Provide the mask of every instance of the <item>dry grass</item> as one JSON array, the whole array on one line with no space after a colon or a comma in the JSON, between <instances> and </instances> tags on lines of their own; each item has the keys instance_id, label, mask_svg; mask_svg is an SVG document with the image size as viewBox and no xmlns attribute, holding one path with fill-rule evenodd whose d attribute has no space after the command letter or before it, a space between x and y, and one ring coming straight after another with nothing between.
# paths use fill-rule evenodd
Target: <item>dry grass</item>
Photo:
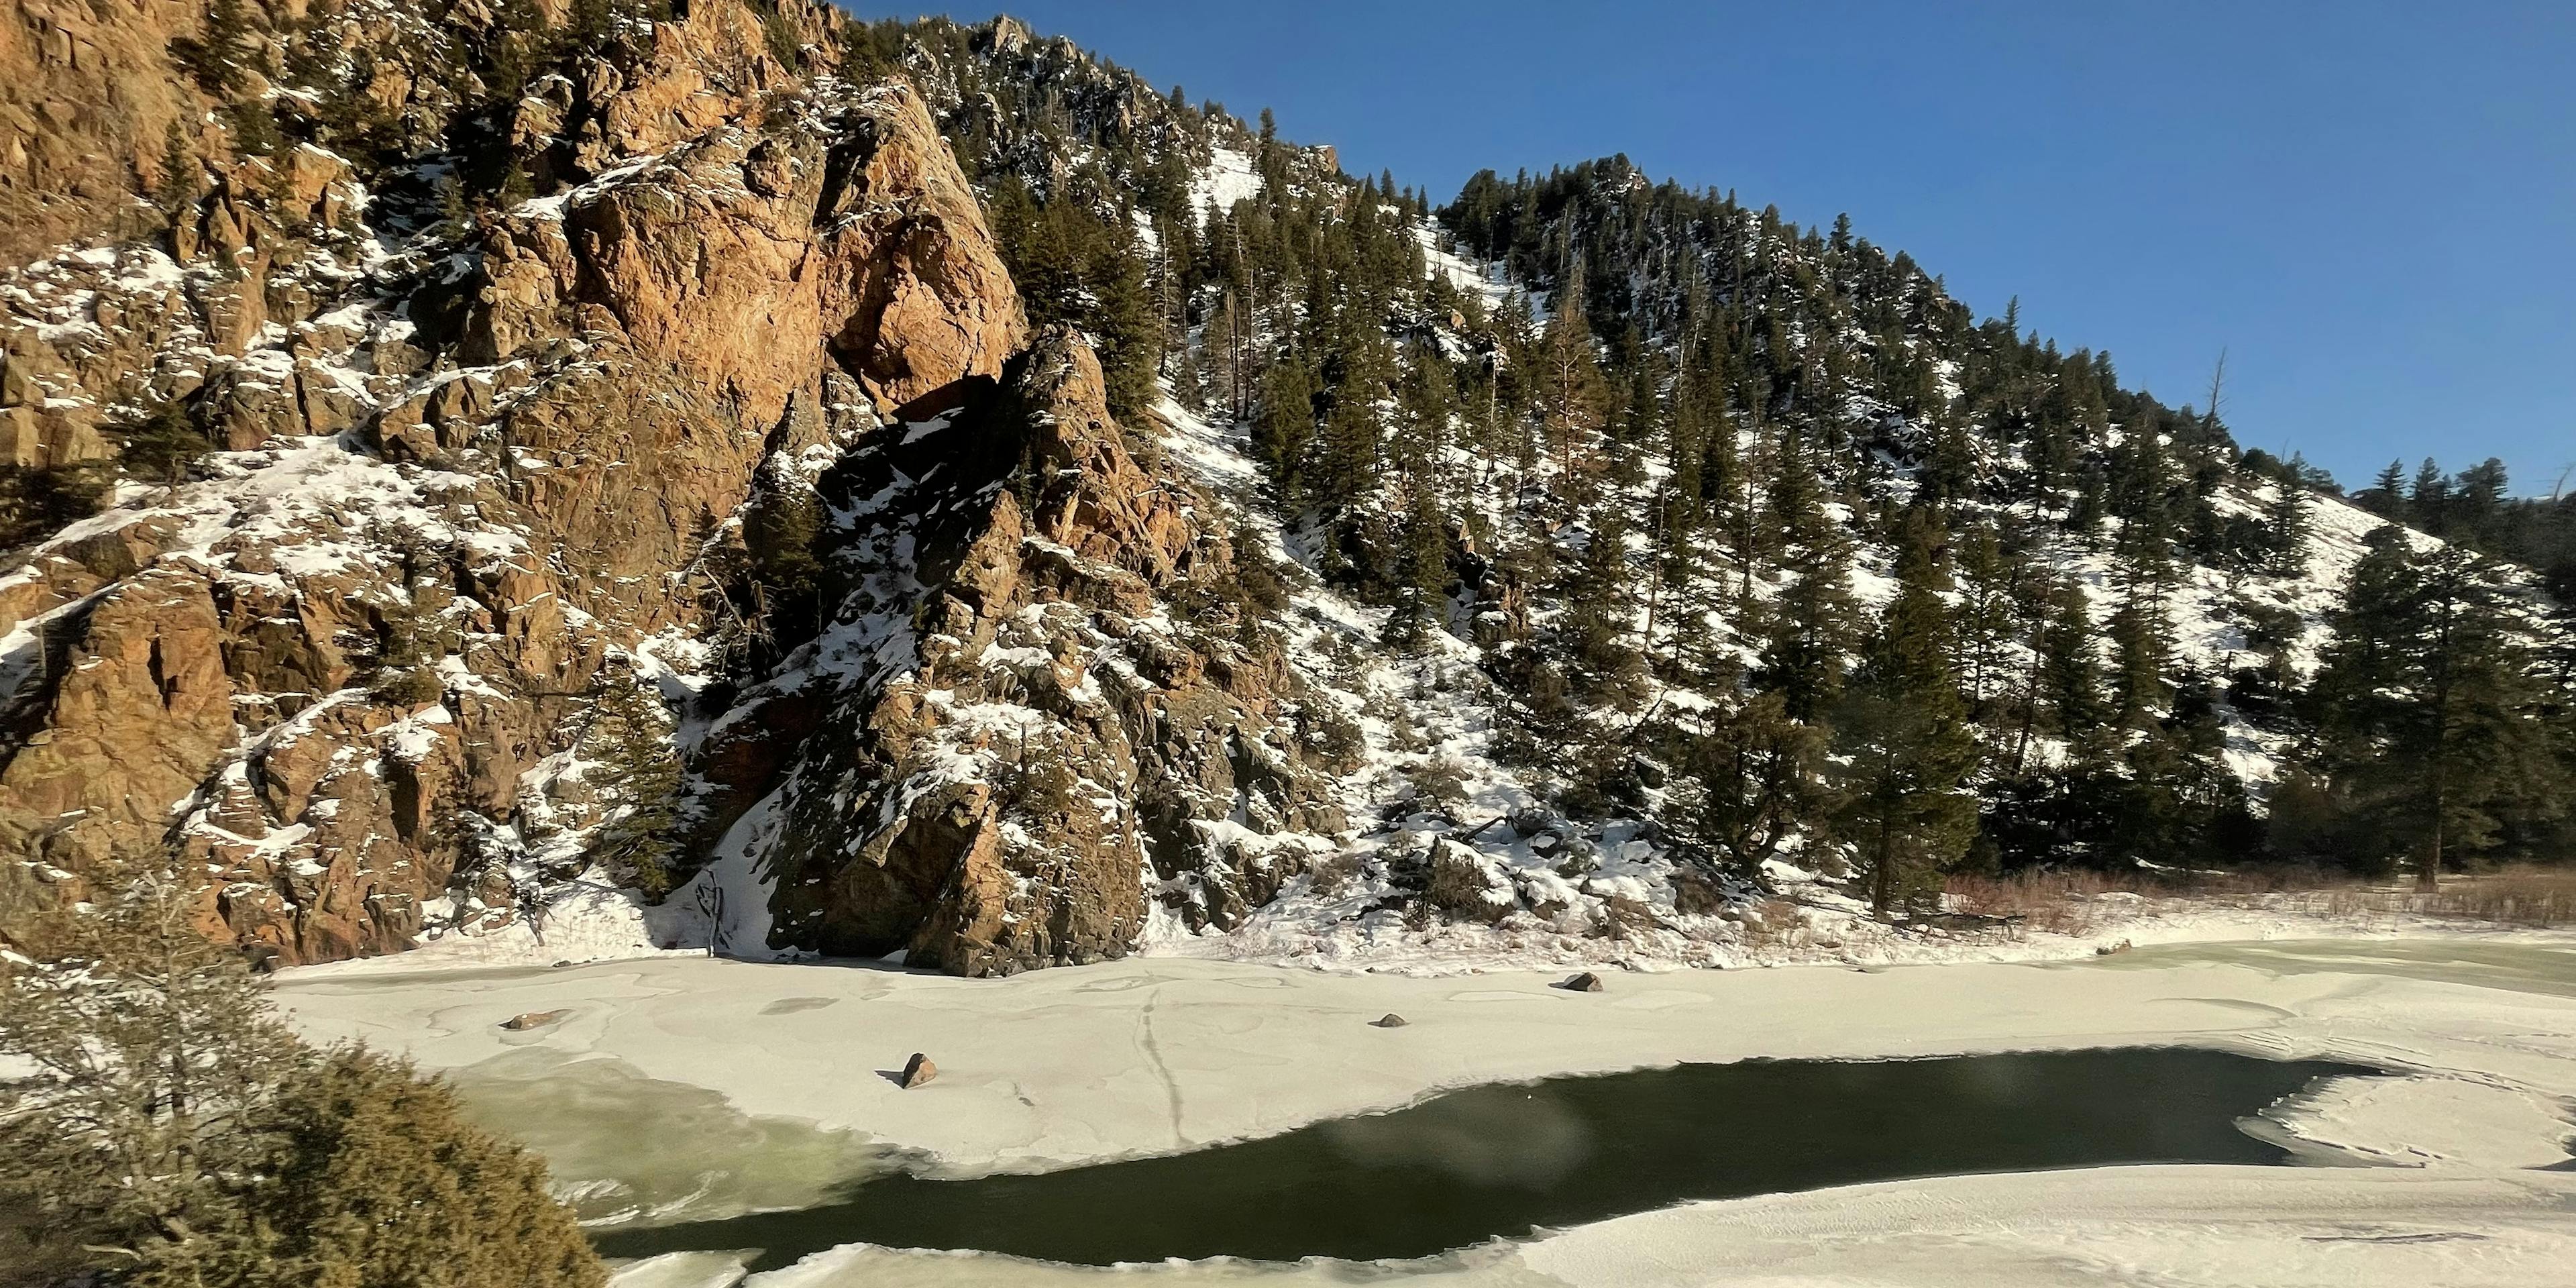
<instances>
[{"instance_id":1,"label":"dry grass","mask_svg":"<svg viewBox=\"0 0 2576 1288\"><path fill-rule=\"evenodd\" d=\"M1619 940L1640 937L1660 927L1661 923L1648 904L1627 896L1613 895L1604 900L1600 913L1600 931L1609 938Z\"/></svg>"},{"instance_id":2,"label":"dry grass","mask_svg":"<svg viewBox=\"0 0 2576 1288\"><path fill-rule=\"evenodd\" d=\"M1350 853L1337 853L1326 858L1311 869L1311 889L1315 894L1326 897L1336 897L1343 893L1362 870L1362 860L1359 855Z\"/></svg>"},{"instance_id":3,"label":"dry grass","mask_svg":"<svg viewBox=\"0 0 2576 1288\"><path fill-rule=\"evenodd\" d=\"M2284 906L2346 921L2414 915L2521 928L2576 927L2576 867L2522 867L2445 878L2439 890L2428 894L2414 890L2410 880L2374 882L2315 868L2284 867L2192 873L2023 872L2004 877L1952 876L1944 885L1949 910L1978 917L2015 919L2018 927L2072 935L2086 934L2126 898L2196 898L2213 902Z\"/></svg>"},{"instance_id":4,"label":"dry grass","mask_svg":"<svg viewBox=\"0 0 2576 1288\"><path fill-rule=\"evenodd\" d=\"M1805 939L1806 929L1799 906L1790 900L1774 897L1760 900L1752 905L1741 924L1741 941L1747 949L1758 955L1770 950L1784 950L1794 947Z\"/></svg>"},{"instance_id":5,"label":"dry grass","mask_svg":"<svg viewBox=\"0 0 2576 1288\"><path fill-rule=\"evenodd\" d=\"M2082 870L2063 871L2029 871L2002 877L1954 875L1944 884L1945 904L1951 911L1977 917L2008 919L2018 928L2070 935L2088 934L2103 911L2102 896L2114 894L2145 896L2156 892L2131 876Z\"/></svg>"},{"instance_id":6,"label":"dry grass","mask_svg":"<svg viewBox=\"0 0 2576 1288\"><path fill-rule=\"evenodd\" d=\"M2576 926L2576 868L2515 867L2488 873L2446 878L2437 892L2420 893L2409 885L2391 886L2352 884L2320 892L2320 910L2343 917L2392 916L2406 913L2517 928L2548 929Z\"/></svg>"}]
</instances>

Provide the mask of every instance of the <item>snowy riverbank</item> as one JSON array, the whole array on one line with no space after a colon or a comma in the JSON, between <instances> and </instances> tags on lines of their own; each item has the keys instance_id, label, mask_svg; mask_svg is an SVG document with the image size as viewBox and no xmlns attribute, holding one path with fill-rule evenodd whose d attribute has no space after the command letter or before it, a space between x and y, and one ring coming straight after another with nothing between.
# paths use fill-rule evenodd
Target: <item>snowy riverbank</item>
<instances>
[{"instance_id":1,"label":"snowy riverbank","mask_svg":"<svg viewBox=\"0 0 2576 1288\"><path fill-rule=\"evenodd\" d=\"M1137 954L1145 959L1186 958L1369 974L1462 975L1498 969L1655 971L1809 965L1875 966L1951 962L2038 962L2087 959L2117 947L2269 940L2444 940L2460 942L2576 943L2576 932L2499 929L2492 921L2412 911L2404 889L2348 887L2219 895L2108 890L2055 896L2029 924L1891 927L1870 918L1866 905L1800 869L1776 863L1769 875L1775 894L1730 908L1724 937L1705 938L1653 931L1626 936L1570 935L1530 927L1442 921L1410 926L1398 912L1343 918L1304 904L1262 910L1233 932L1191 934L1159 920ZM679 898L648 909L631 894L600 883L576 883L549 909L541 938L522 921L440 936L402 954L302 968L299 978L408 973L445 968L541 967L635 959L704 957L704 927L695 909ZM768 954L757 942L736 942L726 955L757 960ZM755 884L746 899L767 898Z\"/></svg>"}]
</instances>

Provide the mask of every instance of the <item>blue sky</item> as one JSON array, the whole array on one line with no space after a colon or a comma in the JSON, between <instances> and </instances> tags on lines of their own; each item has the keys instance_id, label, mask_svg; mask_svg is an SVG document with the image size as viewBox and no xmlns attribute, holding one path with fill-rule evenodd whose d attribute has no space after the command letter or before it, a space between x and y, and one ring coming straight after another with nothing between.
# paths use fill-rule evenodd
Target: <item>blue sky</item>
<instances>
[{"instance_id":1,"label":"blue sky","mask_svg":"<svg viewBox=\"0 0 2576 1288\"><path fill-rule=\"evenodd\" d=\"M1983 315L2020 296L2022 321L2070 347L2109 348L2123 379L2174 403L2202 401L2219 350L2229 351L2224 415L2244 445L2302 452L2356 488L2390 459L2436 455L2450 469L2501 456L2521 493L2543 493L2576 459L2576 0L2526 3L1681 3L1572 4L1290 0L1226 7L1159 0L1019 0L1010 13L1249 119L1270 105L1289 139L1334 144L1353 174L1388 169L1443 202L1478 168L1510 173L1624 151L1651 175L1728 189L1806 224L1849 211L1860 234L1913 256Z\"/></svg>"}]
</instances>

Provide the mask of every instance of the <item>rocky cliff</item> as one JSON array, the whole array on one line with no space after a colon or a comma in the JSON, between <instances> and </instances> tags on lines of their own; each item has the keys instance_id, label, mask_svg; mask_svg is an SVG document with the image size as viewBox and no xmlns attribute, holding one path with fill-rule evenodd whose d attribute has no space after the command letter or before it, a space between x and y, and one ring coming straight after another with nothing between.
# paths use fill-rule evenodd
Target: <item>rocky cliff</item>
<instances>
[{"instance_id":1,"label":"rocky cliff","mask_svg":"<svg viewBox=\"0 0 2576 1288\"><path fill-rule=\"evenodd\" d=\"M1211 506L1106 414L1097 361L1076 333L1031 333L970 186L911 86L840 80L825 12L701 1L668 22L614 16L609 39L537 47L519 97L495 103L451 73L515 38L505 17L473 4L264 10L235 46L258 79L321 66L314 83L245 91L284 112L354 94L373 153L322 127L262 151L169 130L214 100L157 63L204 11L154 2L125 23L25 6L0 42L16 153L9 158L0 445L19 479L100 479L99 509L15 552L0 585L7 710L0 765L0 930L24 945L105 870L173 857L208 874L205 930L290 963L399 950L428 932L504 922L573 871L607 812L583 738L602 685L644 681L673 708L686 770L678 879L749 815L775 899L768 944L916 956L967 973L1119 955L1137 940L1157 880L1256 886L1286 871L1237 819L1334 824L1280 732L1281 667L1165 610L1225 579L1230 550ZM745 519L767 508L821 514L792 538L819 569L803 612L775 611ZM464 209L401 139L482 138L510 191ZM155 478L130 445L175 422L214 449Z\"/></svg>"}]
</instances>

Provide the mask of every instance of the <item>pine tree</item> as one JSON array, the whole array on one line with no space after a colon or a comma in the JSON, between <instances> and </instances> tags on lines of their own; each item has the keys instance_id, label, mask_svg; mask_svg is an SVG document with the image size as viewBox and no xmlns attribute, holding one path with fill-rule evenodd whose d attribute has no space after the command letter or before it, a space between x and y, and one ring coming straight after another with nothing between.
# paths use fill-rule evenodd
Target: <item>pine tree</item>
<instances>
[{"instance_id":1,"label":"pine tree","mask_svg":"<svg viewBox=\"0 0 2576 1288\"><path fill-rule=\"evenodd\" d=\"M2275 496L2266 509L2264 528L2268 570L2279 576L2293 577L2305 575L2308 562L2311 524L2306 488L2295 478L2275 482Z\"/></svg>"},{"instance_id":2,"label":"pine tree","mask_svg":"<svg viewBox=\"0 0 2576 1288\"><path fill-rule=\"evenodd\" d=\"M2433 458L2427 457L2421 462L2407 498L2408 519L2416 526L2438 536L2448 532L2448 502L2451 483Z\"/></svg>"},{"instance_id":3,"label":"pine tree","mask_svg":"<svg viewBox=\"0 0 2576 1288\"><path fill-rule=\"evenodd\" d=\"M608 1276L570 1211L550 1197L543 1160L470 1124L455 1094L442 1083L422 1081L405 1062L358 1047L329 1052L303 1075L288 1082L259 1117L278 1143L265 1180L245 1197L257 1217L236 1255L208 1281L258 1288L329 1284L358 1288L473 1288L501 1284L546 1288L599 1288Z\"/></svg>"},{"instance_id":4,"label":"pine tree","mask_svg":"<svg viewBox=\"0 0 2576 1288\"><path fill-rule=\"evenodd\" d=\"M67 462L34 469L0 463L0 547L16 546L43 538L74 522L98 513L113 492L113 477L96 462Z\"/></svg>"},{"instance_id":5,"label":"pine tree","mask_svg":"<svg viewBox=\"0 0 2576 1288\"><path fill-rule=\"evenodd\" d=\"M177 220L193 207L199 198L201 186L200 166L189 150L186 132L175 119L166 131L159 175L154 186L155 203L167 217Z\"/></svg>"},{"instance_id":6,"label":"pine tree","mask_svg":"<svg viewBox=\"0 0 2576 1288\"><path fill-rule=\"evenodd\" d=\"M1561 638L1579 679L1578 692L1588 700L1627 708L1642 698L1645 678L1643 658L1635 644L1635 590L1627 545L1630 524L1614 504L1603 504L1588 515L1584 551L1565 584L1558 588L1568 606Z\"/></svg>"},{"instance_id":7,"label":"pine tree","mask_svg":"<svg viewBox=\"0 0 2576 1288\"><path fill-rule=\"evenodd\" d=\"M2091 541L2096 539L2106 517L2109 506L2109 478L2099 467L2085 467L2077 477L2077 495L2068 512L2066 523L2068 530Z\"/></svg>"},{"instance_id":8,"label":"pine tree","mask_svg":"<svg viewBox=\"0 0 2576 1288\"><path fill-rule=\"evenodd\" d=\"M1446 628L1450 577L1448 558L1448 519L1441 509L1432 479L1420 476L1407 487L1409 499L1398 560L1395 603L1383 632L1384 641L1403 652L1418 653L1429 645L1434 631Z\"/></svg>"},{"instance_id":9,"label":"pine tree","mask_svg":"<svg viewBox=\"0 0 2576 1288\"><path fill-rule=\"evenodd\" d=\"M1964 853L1976 829L1976 797L1964 787L1978 757L1950 661L1953 636L1942 596L1947 588L1935 555L1931 522L1918 514L1909 524L1897 567L1898 590L1864 644L1852 683L1837 705L1834 726L1835 835L1856 848L1874 915L1883 920Z\"/></svg>"},{"instance_id":10,"label":"pine tree","mask_svg":"<svg viewBox=\"0 0 2576 1288\"><path fill-rule=\"evenodd\" d=\"M1382 337L1353 319L1345 319L1344 328L1332 338L1326 365L1332 378L1325 400L1324 413L1303 471L1310 490L1309 503L1331 507L1349 506L1372 494L1380 482L1385 453L1386 417L1380 401L1387 388L1393 360Z\"/></svg>"},{"instance_id":11,"label":"pine tree","mask_svg":"<svg viewBox=\"0 0 2576 1288\"><path fill-rule=\"evenodd\" d=\"M119 871L107 875L115 894L95 901L89 915L69 917L48 964L0 958L6 991L0 998L0 1051L32 1067L33 1076L0 1099L0 1186L55 1224L144 1266L185 1265L206 1254L209 1233L233 1223L224 1177L256 1170L259 1144L242 1131L242 1120L296 1073L297 1041L267 1009L243 956L207 941L191 923L196 891L159 871L149 856L119 856Z\"/></svg>"},{"instance_id":12,"label":"pine tree","mask_svg":"<svg viewBox=\"0 0 2576 1288\"><path fill-rule=\"evenodd\" d=\"M593 678L590 711L573 752L589 762L583 780L595 788L609 813L591 841L590 855L622 879L632 880L649 898L658 899L673 887L677 856L676 834L681 816L681 766L671 741L674 721L660 695L629 663L613 662Z\"/></svg>"},{"instance_id":13,"label":"pine tree","mask_svg":"<svg viewBox=\"0 0 2576 1288\"><path fill-rule=\"evenodd\" d=\"M1823 488L1804 447L1793 440L1783 442L1766 507L1766 528L1782 534L1788 543L1780 564L1791 579L1775 600L1755 681L1763 690L1781 693L1791 718L1813 722L1823 719L1839 690L1853 632L1854 607L1849 584L1850 540L1824 507Z\"/></svg>"},{"instance_id":14,"label":"pine tree","mask_svg":"<svg viewBox=\"0 0 2576 1288\"><path fill-rule=\"evenodd\" d=\"M743 539L751 559L752 599L765 631L775 638L802 639L817 623L825 569L817 547L824 527L821 500L802 478L774 473L767 478L744 518Z\"/></svg>"},{"instance_id":15,"label":"pine tree","mask_svg":"<svg viewBox=\"0 0 2576 1288\"><path fill-rule=\"evenodd\" d=\"M2090 612L2088 595L2079 582L2060 578L2049 591L2043 625L2034 648L2040 659L2041 684L2058 733L2072 744L2098 738L2108 717L2103 701L2095 628Z\"/></svg>"},{"instance_id":16,"label":"pine tree","mask_svg":"<svg viewBox=\"0 0 2576 1288\"><path fill-rule=\"evenodd\" d=\"M2371 487L2360 498L2373 512L2393 521L2404 521L2408 518L2405 474L2402 461L2393 460L2376 477Z\"/></svg>"},{"instance_id":17,"label":"pine tree","mask_svg":"<svg viewBox=\"0 0 2576 1288\"><path fill-rule=\"evenodd\" d=\"M2456 539L2475 548L2486 548L2495 540L2509 489L2508 467L2499 459L2490 458L2461 472L2453 479L2449 525Z\"/></svg>"},{"instance_id":18,"label":"pine tree","mask_svg":"<svg viewBox=\"0 0 2576 1288\"><path fill-rule=\"evenodd\" d=\"M2354 766L2372 759L2391 715L2386 704L2401 678L2419 576L2406 532L2393 525L2383 525L2366 535L2364 553L2347 576L2337 608L2329 621L2331 636L2305 700L2317 730L2318 758L2327 766Z\"/></svg>"},{"instance_id":19,"label":"pine tree","mask_svg":"<svg viewBox=\"0 0 2576 1288\"><path fill-rule=\"evenodd\" d=\"M571 0L568 35L581 44L589 45L609 35L615 15L615 0Z\"/></svg>"},{"instance_id":20,"label":"pine tree","mask_svg":"<svg viewBox=\"0 0 2576 1288\"><path fill-rule=\"evenodd\" d=\"M2546 818L2563 813L2564 768L2553 755L2531 656L2516 635L2482 561L2455 546L2420 555L2402 531L2382 527L2352 574L2334 634L2309 698L2319 724L2320 757L2332 794L2361 815L2375 852L2356 856L2366 861L2412 855L2420 888L2433 888L2444 866L2492 849L2516 816Z\"/></svg>"},{"instance_id":21,"label":"pine tree","mask_svg":"<svg viewBox=\"0 0 2576 1288\"><path fill-rule=\"evenodd\" d=\"M1825 741L1823 728L1791 719L1779 694L1757 693L1704 713L1701 727L1680 736L1674 760L1679 773L1668 795L1665 821L1683 847L1710 865L1748 876L1756 874L1788 837L1813 825Z\"/></svg>"},{"instance_id":22,"label":"pine tree","mask_svg":"<svg viewBox=\"0 0 2576 1288\"><path fill-rule=\"evenodd\" d=\"M1157 398L1156 376L1162 361L1163 326L1147 279L1146 264L1132 237L1122 238L1106 236L1088 275L1092 294L1097 300L1090 322L1100 341L1099 348L1109 412L1124 424L1136 427Z\"/></svg>"},{"instance_id":23,"label":"pine tree","mask_svg":"<svg viewBox=\"0 0 2576 1288\"><path fill-rule=\"evenodd\" d=\"M1595 346L1587 318L1580 262L1570 262L1552 304L1550 319L1542 341L1548 430L1558 461L1557 487L1562 495L1570 486L1578 455L1601 424L1601 377L1597 364Z\"/></svg>"},{"instance_id":24,"label":"pine tree","mask_svg":"<svg viewBox=\"0 0 2576 1288\"><path fill-rule=\"evenodd\" d=\"M1265 467L1282 512L1294 515L1307 507L1306 460L1316 433L1315 402L1319 394L1312 369L1300 354L1292 354L1271 365L1263 377L1259 412L1252 432L1254 457Z\"/></svg>"},{"instance_id":25,"label":"pine tree","mask_svg":"<svg viewBox=\"0 0 2576 1288\"><path fill-rule=\"evenodd\" d=\"M170 52L204 92L220 100L229 98L242 84L240 60L243 43L250 29L240 0L209 0L203 23L195 36L174 38Z\"/></svg>"},{"instance_id":26,"label":"pine tree","mask_svg":"<svg viewBox=\"0 0 2576 1288\"><path fill-rule=\"evenodd\" d=\"M2113 553L2122 596L2109 624L2116 665L2112 678L2117 720L2123 727L2140 728L2165 704L2165 675L2171 648L2171 626L2165 606L2174 575L2167 512L2160 500L2161 456L2142 452L2145 463L2138 465L2121 507L2126 510Z\"/></svg>"},{"instance_id":27,"label":"pine tree","mask_svg":"<svg viewBox=\"0 0 2576 1288\"><path fill-rule=\"evenodd\" d=\"M1973 441L1968 429L1950 421L1945 415L1930 428L1931 446L1918 476L1925 500L1952 506L1973 497L1975 492L1977 463Z\"/></svg>"},{"instance_id":28,"label":"pine tree","mask_svg":"<svg viewBox=\"0 0 2576 1288\"><path fill-rule=\"evenodd\" d=\"M2124 591L2108 625L2115 663L2112 675L2115 721L2124 728L2142 727L2164 704L2168 627L2157 596L2141 588L2142 583L2133 581Z\"/></svg>"},{"instance_id":29,"label":"pine tree","mask_svg":"<svg viewBox=\"0 0 2576 1288\"><path fill-rule=\"evenodd\" d=\"M2210 685L2198 677L2187 677L2176 689L2172 712L2124 750L2124 770L2116 787L2115 825L2103 839L2102 857L2168 863L2177 855L2199 855L2214 860L2243 858L2254 841L2254 824L2239 780L2223 761L2225 738Z\"/></svg>"},{"instance_id":30,"label":"pine tree","mask_svg":"<svg viewBox=\"0 0 2576 1288\"><path fill-rule=\"evenodd\" d=\"M1956 623L1962 658L1962 677L1973 717L1983 721L2004 682L2008 652L2017 641L2017 591L2029 574L2026 561L2007 548L1992 525L1981 522L1967 529L1956 543L1955 564L1959 593Z\"/></svg>"}]
</instances>

